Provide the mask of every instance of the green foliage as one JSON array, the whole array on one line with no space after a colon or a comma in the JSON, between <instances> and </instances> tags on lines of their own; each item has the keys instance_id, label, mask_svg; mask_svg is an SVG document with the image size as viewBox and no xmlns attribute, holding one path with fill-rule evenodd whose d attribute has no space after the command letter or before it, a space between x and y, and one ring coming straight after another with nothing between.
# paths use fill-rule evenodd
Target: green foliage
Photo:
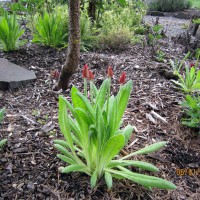
<instances>
[{"instance_id":1,"label":"green foliage","mask_svg":"<svg viewBox=\"0 0 200 200\"><path fill-rule=\"evenodd\" d=\"M34 33L32 42L54 47L55 48L59 47L63 47L67 45L68 30L68 26L66 26L67 20L68 14L67 16L67 11L63 12L59 12L49 13L46 11L44 11L43 15L37 14L34 17L34 21L33 26L32 28Z\"/></svg>"},{"instance_id":2,"label":"green foliage","mask_svg":"<svg viewBox=\"0 0 200 200\"><path fill-rule=\"evenodd\" d=\"M190 0L189 2L191 7L200 9L200 1L198 0Z\"/></svg>"},{"instance_id":3,"label":"green foliage","mask_svg":"<svg viewBox=\"0 0 200 200\"><path fill-rule=\"evenodd\" d=\"M81 51L87 51L92 49L96 42L96 38L95 33L96 35L96 30L93 26L91 21L88 15L85 11L83 11L81 12L80 21L80 27L81 43L80 45Z\"/></svg>"},{"instance_id":4,"label":"green foliage","mask_svg":"<svg viewBox=\"0 0 200 200\"><path fill-rule=\"evenodd\" d=\"M111 79L106 79L98 90L90 80L90 89L91 103L87 97L80 93L76 87L72 87L71 92L71 103L62 96L59 96L59 123L62 134L63 133L65 140L54 140L55 143L54 147L62 153L57 155L59 158L69 164L65 167L60 168L62 173L79 172L85 173L91 177L90 179L92 188L94 188L100 178L104 177L106 183L109 189L111 188L113 183L113 178L125 179L129 179L150 189L154 187L165 189L176 189L175 185L165 180L155 177L132 172L132 171L126 168L128 166L133 166L142 169L154 172L159 171L156 167L149 163L139 161L127 160L132 156L140 154L146 154L160 149L167 143L161 142L151 145L124 157L119 157L120 150L126 145L132 133L133 129L132 125L127 125L125 128L121 129L122 119L123 114L126 108L132 87L132 81L127 82L126 84L121 86L117 96L110 96L110 89Z\"/></svg>"},{"instance_id":5,"label":"green foliage","mask_svg":"<svg viewBox=\"0 0 200 200\"><path fill-rule=\"evenodd\" d=\"M151 11L159 11L168 12L179 11L189 7L190 5L189 0L147 0L148 4L148 9Z\"/></svg>"},{"instance_id":6,"label":"green foliage","mask_svg":"<svg viewBox=\"0 0 200 200\"><path fill-rule=\"evenodd\" d=\"M131 43L133 38L133 32L127 27L123 27L119 26L117 27L113 27L107 32L102 33L99 35L97 40L98 44L98 48L105 49L123 49L127 47L127 45Z\"/></svg>"},{"instance_id":7,"label":"green foliage","mask_svg":"<svg viewBox=\"0 0 200 200\"><path fill-rule=\"evenodd\" d=\"M165 53L161 50L157 50L156 52L156 56L155 57L158 62L164 62L165 57Z\"/></svg>"},{"instance_id":8,"label":"green foliage","mask_svg":"<svg viewBox=\"0 0 200 200\"><path fill-rule=\"evenodd\" d=\"M124 48L129 44L131 43L133 38L134 38L134 33L135 27L139 26L143 17L145 13L145 9L144 9L139 10L138 8L132 9L132 4L129 6L123 7L123 8L116 5L117 4L112 4L109 8L109 10L107 10L102 14L100 24L101 28L99 29L99 33L100 33L97 39L98 47L108 49L119 49Z\"/></svg>"},{"instance_id":9,"label":"green foliage","mask_svg":"<svg viewBox=\"0 0 200 200\"><path fill-rule=\"evenodd\" d=\"M185 110L187 117L182 119L182 124L183 124L190 127L196 128L200 128L200 97L190 96L191 95L186 95L186 97L185 101L182 102L181 105Z\"/></svg>"},{"instance_id":10,"label":"green foliage","mask_svg":"<svg viewBox=\"0 0 200 200\"><path fill-rule=\"evenodd\" d=\"M180 75L182 74L177 73L177 75L179 78L179 80L178 81L172 80L172 82L176 84L182 91L186 93L190 93L198 91L200 91L200 70L196 67L198 66L190 67L186 65L185 68L185 76Z\"/></svg>"},{"instance_id":11,"label":"green foliage","mask_svg":"<svg viewBox=\"0 0 200 200\"><path fill-rule=\"evenodd\" d=\"M0 122L3 120L5 112L5 108L4 108L0 110ZM2 139L4 140L0 140L0 150L3 146L7 141L7 139Z\"/></svg>"},{"instance_id":12,"label":"green foliage","mask_svg":"<svg viewBox=\"0 0 200 200\"><path fill-rule=\"evenodd\" d=\"M178 75L183 65L188 57L189 57L190 53L189 51L185 56L184 58L180 63L177 59L174 61L170 59L170 64L172 68L173 72L174 75Z\"/></svg>"},{"instance_id":13,"label":"green foliage","mask_svg":"<svg viewBox=\"0 0 200 200\"><path fill-rule=\"evenodd\" d=\"M21 40L20 42L19 38L23 35L24 31L25 30L20 29L20 27L17 21L16 16L15 14L9 16L6 11L4 14L4 17L1 18L0 23L0 47L5 51L13 51L17 49L20 45L24 44L24 41Z\"/></svg>"}]
</instances>

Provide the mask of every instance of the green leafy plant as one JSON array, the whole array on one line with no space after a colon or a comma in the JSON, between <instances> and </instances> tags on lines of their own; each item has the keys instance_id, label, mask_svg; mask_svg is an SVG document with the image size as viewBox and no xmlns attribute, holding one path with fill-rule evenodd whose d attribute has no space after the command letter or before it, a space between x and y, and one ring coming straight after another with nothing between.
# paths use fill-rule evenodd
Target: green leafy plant
<instances>
[{"instance_id":1,"label":"green leafy plant","mask_svg":"<svg viewBox=\"0 0 200 200\"><path fill-rule=\"evenodd\" d=\"M173 83L178 86L178 88L182 90L183 92L188 93L199 91L200 91L200 70L196 67L198 66L190 66L186 65L185 68L185 75L182 76L180 73L177 73L177 75L179 78L179 80L178 81L172 80Z\"/></svg>"},{"instance_id":2,"label":"green leafy plant","mask_svg":"<svg viewBox=\"0 0 200 200\"><path fill-rule=\"evenodd\" d=\"M183 60L181 62L177 61L179 60L177 59L174 61L170 59L170 61L169 61L172 68L174 76L175 75L179 75L177 74L181 75L179 73L183 65L188 57L189 57L190 53L189 51L185 56Z\"/></svg>"},{"instance_id":3,"label":"green leafy plant","mask_svg":"<svg viewBox=\"0 0 200 200\"><path fill-rule=\"evenodd\" d=\"M190 5L189 0L148 0L148 6L149 10L154 11L156 11L169 12L182 10L189 7Z\"/></svg>"},{"instance_id":4,"label":"green leafy plant","mask_svg":"<svg viewBox=\"0 0 200 200\"><path fill-rule=\"evenodd\" d=\"M67 42L68 32L66 29L69 27L66 27L63 19L65 17L61 14L63 13L56 12L58 13L49 13L45 11L44 11L43 15L35 15L34 20L34 24L33 31L34 29L33 39L32 41L37 43L42 44L49 46L51 46L55 48L59 47L63 47L67 45Z\"/></svg>"},{"instance_id":5,"label":"green leafy plant","mask_svg":"<svg viewBox=\"0 0 200 200\"><path fill-rule=\"evenodd\" d=\"M81 12L80 21L80 28L81 42L80 47L81 51L87 51L92 49L96 42L96 38L95 33L96 35L96 30L93 26L91 21L88 15L85 11L83 11Z\"/></svg>"},{"instance_id":6,"label":"green leafy plant","mask_svg":"<svg viewBox=\"0 0 200 200\"><path fill-rule=\"evenodd\" d=\"M158 62L164 62L165 58L165 53L161 50L157 50L156 52L156 56L155 57Z\"/></svg>"},{"instance_id":7,"label":"green leafy plant","mask_svg":"<svg viewBox=\"0 0 200 200\"><path fill-rule=\"evenodd\" d=\"M135 155L142 154L147 154L158 150L164 146L167 142L160 142L156 143L123 157L120 156L120 151L127 143L133 131L133 126L129 125L121 129L123 114L126 108L132 87L132 81L130 80L125 84L126 75L124 71L119 79L120 87L118 94L116 96L110 95L111 78L113 75L112 68L109 66L108 73L108 78L104 81L98 90L92 81L94 77L93 73L89 70L86 64L83 71L84 83L84 95L77 88L73 86L71 90L71 103L65 98L63 96L59 96L59 121L61 132L63 133L65 140L55 140L54 147L62 153L56 156L68 164L66 167L59 168L62 173L77 172L85 173L91 177L90 179L92 188L96 186L98 180L104 177L106 183L109 189L111 188L113 183L113 178L124 179L129 179L150 189L154 187L165 189L176 189L175 185L165 180L155 177L133 172L125 167L129 166L133 166L150 171L157 172L158 168L149 163L145 162L130 160L128 159ZM87 96L87 80L89 80L90 88L90 100Z\"/></svg>"},{"instance_id":8,"label":"green leafy plant","mask_svg":"<svg viewBox=\"0 0 200 200\"><path fill-rule=\"evenodd\" d=\"M186 95L185 101L182 102L181 105L184 109L187 117L182 119L182 124L183 124L190 127L196 128L200 128L200 97L190 96L191 95Z\"/></svg>"},{"instance_id":9,"label":"green leafy plant","mask_svg":"<svg viewBox=\"0 0 200 200\"><path fill-rule=\"evenodd\" d=\"M0 110L0 122L3 120L5 112L5 108L4 108ZM4 140L0 140L0 148L4 147L3 146L7 141L7 139L2 139Z\"/></svg>"},{"instance_id":10,"label":"green leafy plant","mask_svg":"<svg viewBox=\"0 0 200 200\"><path fill-rule=\"evenodd\" d=\"M0 23L0 47L5 51L12 51L16 50L19 46L25 43L25 41L23 40L20 41L19 38L23 35L24 31L25 30L20 29L19 25L17 21L16 16L15 14L9 16L6 11L4 14L4 17L1 18Z\"/></svg>"},{"instance_id":11,"label":"green leafy plant","mask_svg":"<svg viewBox=\"0 0 200 200\"><path fill-rule=\"evenodd\" d=\"M159 25L158 22L158 20L155 25L149 27L148 33L147 36L147 43L151 48L152 57L154 55L155 55L159 48L158 42L162 37L163 30L163 26Z\"/></svg>"}]
</instances>

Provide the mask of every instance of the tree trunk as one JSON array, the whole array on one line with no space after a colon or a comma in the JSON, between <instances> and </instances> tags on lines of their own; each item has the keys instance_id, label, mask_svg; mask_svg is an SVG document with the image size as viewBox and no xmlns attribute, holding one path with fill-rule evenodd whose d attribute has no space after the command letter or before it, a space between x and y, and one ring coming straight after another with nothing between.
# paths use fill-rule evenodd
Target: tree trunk
<instances>
[{"instance_id":1,"label":"tree trunk","mask_svg":"<svg viewBox=\"0 0 200 200\"><path fill-rule=\"evenodd\" d=\"M69 39L68 46L67 57L58 82L54 89L58 90L61 89L66 90L68 86L69 80L71 76L76 70L78 67L80 55L80 5L79 0L69 0Z\"/></svg>"},{"instance_id":2,"label":"tree trunk","mask_svg":"<svg viewBox=\"0 0 200 200\"><path fill-rule=\"evenodd\" d=\"M93 23L96 19L96 2L97 4L96 0L91 0L89 1L88 14L92 21Z\"/></svg>"}]
</instances>

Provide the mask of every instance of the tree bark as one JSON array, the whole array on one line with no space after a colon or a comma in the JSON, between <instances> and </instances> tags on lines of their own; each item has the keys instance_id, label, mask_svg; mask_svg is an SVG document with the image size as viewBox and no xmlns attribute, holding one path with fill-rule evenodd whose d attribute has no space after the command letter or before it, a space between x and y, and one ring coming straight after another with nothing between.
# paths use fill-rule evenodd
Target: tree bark
<instances>
[{"instance_id":1,"label":"tree bark","mask_svg":"<svg viewBox=\"0 0 200 200\"><path fill-rule=\"evenodd\" d=\"M89 1L88 14L92 21L93 23L96 19L96 2L97 4L96 0L91 0Z\"/></svg>"},{"instance_id":2,"label":"tree bark","mask_svg":"<svg viewBox=\"0 0 200 200\"><path fill-rule=\"evenodd\" d=\"M54 89L56 90L60 90L61 89L66 90L68 86L69 80L72 75L76 70L78 68L80 55L80 5L79 0L69 0L69 38L67 55L66 60L63 67L58 83L55 87Z\"/></svg>"}]
</instances>

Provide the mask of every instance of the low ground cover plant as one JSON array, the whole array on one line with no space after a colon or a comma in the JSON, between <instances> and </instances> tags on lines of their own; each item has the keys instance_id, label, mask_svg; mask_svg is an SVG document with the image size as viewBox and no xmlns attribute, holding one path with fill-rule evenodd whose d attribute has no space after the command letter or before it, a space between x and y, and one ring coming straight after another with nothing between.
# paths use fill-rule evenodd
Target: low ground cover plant
<instances>
[{"instance_id":1,"label":"low ground cover plant","mask_svg":"<svg viewBox=\"0 0 200 200\"><path fill-rule=\"evenodd\" d=\"M0 48L4 50L5 51L12 51L16 50L19 46L24 44L25 42L24 40L20 40L20 37L23 35L24 31L24 30L20 28L20 26L16 18L16 14L10 15L9 16L7 12L4 12L4 16L0 19Z\"/></svg>"},{"instance_id":2,"label":"low ground cover plant","mask_svg":"<svg viewBox=\"0 0 200 200\"><path fill-rule=\"evenodd\" d=\"M120 87L118 94L115 96L110 94L111 79L113 75L112 67L108 67L108 78L104 80L104 81L99 89L93 84L94 74L89 70L87 65L85 65L83 70L84 86L84 94L82 94L74 85L71 90L71 104L64 96L59 96L59 123L61 131L64 136L64 140L54 140L54 147L62 153L57 155L61 160L67 163L67 167L60 167L59 169L62 173L81 172L89 175L92 188L95 187L100 178L104 178L108 188L111 188L113 184L113 178L120 179L128 179L140 184L149 189L155 187L165 189L176 189L175 185L165 180L155 177L133 172L126 167L133 166L148 171L157 172L158 168L149 163L130 159L132 157L139 154L147 154L158 150L164 146L167 142L159 142L146 147L123 157L120 156L120 152L127 143L133 131L133 126L129 125L123 128L120 127L123 123L122 117L127 106L132 86L132 82L131 80L125 83L127 73L123 72L119 79ZM88 80L89 82L89 94L88 91Z\"/></svg>"},{"instance_id":3,"label":"low ground cover plant","mask_svg":"<svg viewBox=\"0 0 200 200\"><path fill-rule=\"evenodd\" d=\"M191 66L186 65L185 68L185 73L186 74L182 75L179 73L175 74L179 77L179 79L178 81L172 80L172 81L177 87L179 89L186 93L191 93L195 92L200 91L200 71L197 65L193 64L195 65L189 65Z\"/></svg>"},{"instance_id":4,"label":"low ground cover plant","mask_svg":"<svg viewBox=\"0 0 200 200\"><path fill-rule=\"evenodd\" d=\"M4 108L0 110L0 121L1 123L4 117L5 112L5 108ZM7 139L3 139L1 140L0 141L0 150L3 146L7 141Z\"/></svg>"},{"instance_id":5,"label":"low ground cover plant","mask_svg":"<svg viewBox=\"0 0 200 200\"><path fill-rule=\"evenodd\" d=\"M185 112L186 116L187 117L182 118L182 124L183 124L190 127L195 128L200 128L200 96L195 97L197 96L186 95L185 99L181 104L181 105ZM200 134L200 130L198 133Z\"/></svg>"}]
</instances>

